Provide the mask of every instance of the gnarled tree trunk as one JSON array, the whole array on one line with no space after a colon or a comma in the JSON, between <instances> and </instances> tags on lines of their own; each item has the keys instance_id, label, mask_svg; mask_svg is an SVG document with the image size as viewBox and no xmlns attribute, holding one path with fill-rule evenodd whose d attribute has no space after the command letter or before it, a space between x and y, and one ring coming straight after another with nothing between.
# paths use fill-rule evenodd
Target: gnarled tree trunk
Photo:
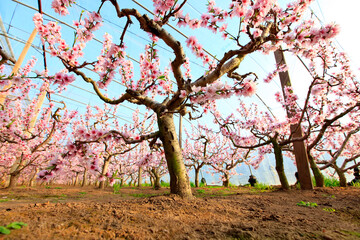
<instances>
[{"instance_id":1,"label":"gnarled tree trunk","mask_svg":"<svg viewBox=\"0 0 360 240\"><path fill-rule=\"evenodd\" d=\"M311 154L308 151L308 159L314 176L316 183L316 187L324 187L324 177L320 170L315 162L315 161Z\"/></svg>"},{"instance_id":2,"label":"gnarled tree trunk","mask_svg":"<svg viewBox=\"0 0 360 240\"><path fill-rule=\"evenodd\" d=\"M191 198L193 197L189 181L189 178L187 174L182 154L178 140L172 114L165 114L158 113L157 117L160 135L160 138L163 144L166 159L170 177L170 192L178 195L184 198Z\"/></svg>"},{"instance_id":3,"label":"gnarled tree trunk","mask_svg":"<svg viewBox=\"0 0 360 240\"><path fill-rule=\"evenodd\" d=\"M137 187L141 187L142 181L142 169L143 168L139 167L138 172L138 182Z\"/></svg>"},{"instance_id":4,"label":"gnarled tree trunk","mask_svg":"<svg viewBox=\"0 0 360 240\"><path fill-rule=\"evenodd\" d=\"M161 187L161 181L160 183L161 178L158 172L155 168L152 168L151 170L152 178L151 176L152 182L152 184L155 190L159 190Z\"/></svg>"},{"instance_id":5,"label":"gnarled tree trunk","mask_svg":"<svg viewBox=\"0 0 360 240\"><path fill-rule=\"evenodd\" d=\"M9 183L8 184L7 188L11 188L9 189L16 187L16 185L20 176L20 171L16 171L18 170L15 171L10 173Z\"/></svg>"},{"instance_id":6,"label":"gnarled tree trunk","mask_svg":"<svg viewBox=\"0 0 360 240\"><path fill-rule=\"evenodd\" d=\"M35 168L34 169L34 173L29 182L29 186L31 187L35 186L35 184L38 171L39 173L39 168L37 167Z\"/></svg>"},{"instance_id":7,"label":"gnarled tree trunk","mask_svg":"<svg viewBox=\"0 0 360 240\"><path fill-rule=\"evenodd\" d=\"M230 183L228 174L224 173L223 178L224 178L223 182L223 186L225 187L229 187L229 183Z\"/></svg>"},{"instance_id":8,"label":"gnarled tree trunk","mask_svg":"<svg viewBox=\"0 0 360 240\"><path fill-rule=\"evenodd\" d=\"M199 187L199 176L200 168L196 168L194 165L195 175L195 187Z\"/></svg>"},{"instance_id":9,"label":"gnarled tree trunk","mask_svg":"<svg viewBox=\"0 0 360 240\"><path fill-rule=\"evenodd\" d=\"M75 177L74 184L72 185L77 186L78 185L79 179L79 172L75 172Z\"/></svg>"},{"instance_id":10,"label":"gnarled tree trunk","mask_svg":"<svg viewBox=\"0 0 360 240\"><path fill-rule=\"evenodd\" d=\"M281 182L282 189L286 190L290 189L289 184L287 178L285 174L283 160L283 156L281 148L275 139L272 140L272 141L274 152L276 163L276 170L278 174L280 182Z\"/></svg>"},{"instance_id":11,"label":"gnarled tree trunk","mask_svg":"<svg viewBox=\"0 0 360 240\"><path fill-rule=\"evenodd\" d=\"M344 172L335 164L332 165L332 166L335 170L339 177L340 185L342 187L347 187L346 177L345 176Z\"/></svg>"},{"instance_id":12,"label":"gnarled tree trunk","mask_svg":"<svg viewBox=\"0 0 360 240\"><path fill-rule=\"evenodd\" d=\"M87 168L84 168L83 177L82 183L82 187L86 186L88 183L88 174L87 170L88 172Z\"/></svg>"},{"instance_id":13,"label":"gnarled tree trunk","mask_svg":"<svg viewBox=\"0 0 360 240\"><path fill-rule=\"evenodd\" d=\"M110 158L106 158L104 161L103 167L102 170L102 176L105 176L106 172L107 173L110 162ZM106 184L106 183L105 179L104 181L101 181L99 185L100 190L101 189L104 189Z\"/></svg>"}]
</instances>

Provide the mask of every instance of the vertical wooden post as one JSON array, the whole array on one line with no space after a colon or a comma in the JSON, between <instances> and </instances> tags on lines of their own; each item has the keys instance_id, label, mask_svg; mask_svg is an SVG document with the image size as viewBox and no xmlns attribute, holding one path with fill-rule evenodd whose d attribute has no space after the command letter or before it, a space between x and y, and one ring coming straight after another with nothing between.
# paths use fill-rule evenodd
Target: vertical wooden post
<instances>
[{"instance_id":1,"label":"vertical wooden post","mask_svg":"<svg viewBox=\"0 0 360 240\"><path fill-rule=\"evenodd\" d=\"M311 178L308 157L304 141L296 141L293 143L294 149L294 153L300 181L301 189L306 190L313 189L313 186ZM284 72L280 72L279 75L284 98L286 101L285 87L291 85L290 77L288 71ZM297 126L297 124L289 126L292 134L292 138L302 138L303 134L301 126ZM281 65L286 64L284 56L282 51L283 50L279 49L274 52L275 58L277 65ZM294 117L294 112L287 108L287 115L290 119L293 115Z\"/></svg>"},{"instance_id":2,"label":"vertical wooden post","mask_svg":"<svg viewBox=\"0 0 360 240\"><path fill-rule=\"evenodd\" d=\"M37 33L37 31L35 27L34 29L25 45L25 46L22 51L12 70L11 74L16 74L20 68L23 61L34 39ZM5 100L7 94L5 91L4 93L0 93L0 104L3 104ZM11 82L6 86L5 85L4 89L7 89L11 87L12 86L12 82Z\"/></svg>"}]
</instances>

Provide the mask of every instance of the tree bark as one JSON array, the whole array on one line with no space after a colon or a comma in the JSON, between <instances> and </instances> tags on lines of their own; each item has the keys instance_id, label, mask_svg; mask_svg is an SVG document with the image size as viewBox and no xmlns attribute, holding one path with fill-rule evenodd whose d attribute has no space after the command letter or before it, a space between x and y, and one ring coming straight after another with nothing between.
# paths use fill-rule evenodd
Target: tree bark
<instances>
[{"instance_id":1,"label":"tree bark","mask_svg":"<svg viewBox=\"0 0 360 240\"><path fill-rule=\"evenodd\" d=\"M178 195L183 198L193 198L189 180L183 159L182 153L180 147L176 133L173 117L173 115L164 113L165 114L158 113L157 116L160 135L160 138L163 144L166 159L170 177L170 192Z\"/></svg>"},{"instance_id":2,"label":"tree bark","mask_svg":"<svg viewBox=\"0 0 360 240\"><path fill-rule=\"evenodd\" d=\"M200 168L198 168L194 167L195 171L195 187L199 187L199 176Z\"/></svg>"},{"instance_id":3,"label":"tree bark","mask_svg":"<svg viewBox=\"0 0 360 240\"><path fill-rule=\"evenodd\" d=\"M308 153L308 157L311 168L316 182L316 187L324 187L324 177L317 165L314 159L310 153Z\"/></svg>"},{"instance_id":4,"label":"tree bark","mask_svg":"<svg viewBox=\"0 0 360 240\"><path fill-rule=\"evenodd\" d=\"M155 187L154 186L154 182L153 177L154 176L150 175L150 182L151 186Z\"/></svg>"},{"instance_id":5,"label":"tree bark","mask_svg":"<svg viewBox=\"0 0 360 240\"><path fill-rule=\"evenodd\" d=\"M229 187L229 178L227 174L224 175L225 179L224 181L223 179L223 186L225 187Z\"/></svg>"},{"instance_id":6,"label":"tree bark","mask_svg":"<svg viewBox=\"0 0 360 240\"><path fill-rule=\"evenodd\" d=\"M104 175L107 173L110 162L110 158L106 159L105 158L102 170L102 176L106 176ZM106 184L106 181L101 181L99 185L100 190L101 189L104 189Z\"/></svg>"},{"instance_id":7,"label":"tree bark","mask_svg":"<svg viewBox=\"0 0 360 240\"><path fill-rule=\"evenodd\" d=\"M160 183L161 178L159 174L155 168L152 168L151 172L152 174L152 178L151 176L153 186L155 190L157 190L161 189L161 181Z\"/></svg>"},{"instance_id":8,"label":"tree bark","mask_svg":"<svg viewBox=\"0 0 360 240\"><path fill-rule=\"evenodd\" d=\"M332 166L335 170L339 177L340 185L342 187L347 187L347 183L345 175L343 171L335 164L332 165Z\"/></svg>"},{"instance_id":9,"label":"tree bark","mask_svg":"<svg viewBox=\"0 0 360 240\"><path fill-rule=\"evenodd\" d=\"M74 184L72 185L77 186L78 185L79 179L79 172L74 173L76 174L75 177Z\"/></svg>"},{"instance_id":10,"label":"tree bark","mask_svg":"<svg viewBox=\"0 0 360 240\"><path fill-rule=\"evenodd\" d=\"M29 186L31 187L35 186L36 176L37 178L37 173L39 172L39 168L37 167L35 168L34 169L34 173L29 182Z\"/></svg>"},{"instance_id":11,"label":"tree bark","mask_svg":"<svg viewBox=\"0 0 360 240\"><path fill-rule=\"evenodd\" d=\"M282 189L287 190L291 189L290 188L286 175L284 170L283 157L283 156L281 148L274 138L272 141L276 163L276 170L278 174L280 182L281 182Z\"/></svg>"},{"instance_id":12,"label":"tree bark","mask_svg":"<svg viewBox=\"0 0 360 240\"><path fill-rule=\"evenodd\" d=\"M138 183L137 185L140 189L142 182L142 169L143 168L139 167L138 172Z\"/></svg>"},{"instance_id":13,"label":"tree bark","mask_svg":"<svg viewBox=\"0 0 360 240\"><path fill-rule=\"evenodd\" d=\"M11 189L16 187L18 180L20 176L20 172L16 170L17 171L12 172L10 175L9 182L7 188Z\"/></svg>"},{"instance_id":14,"label":"tree bark","mask_svg":"<svg viewBox=\"0 0 360 240\"><path fill-rule=\"evenodd\" d=\"M88 172L87 168L85 168L83 174L83 176L82 187L86 186L88 184L87 179L88 181L87 177L88 179L88 174L87 170Z\"/></svg>"}]
</instances>

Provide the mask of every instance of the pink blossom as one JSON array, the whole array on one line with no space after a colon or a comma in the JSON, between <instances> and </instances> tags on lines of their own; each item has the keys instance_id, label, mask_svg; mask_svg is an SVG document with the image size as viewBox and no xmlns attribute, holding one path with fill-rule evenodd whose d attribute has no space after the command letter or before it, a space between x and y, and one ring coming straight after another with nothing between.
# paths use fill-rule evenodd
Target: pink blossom
<instances>
[{"instance_id":1,"label":"pink blossom","mask_svg":"<svg viewBox=\"0 0 360 240\"><path fill-rule=\"evenodd\" d=\"M245 82L242 90L242 95L246 97L249 97L255 94L256 92L257 86L256 88L256 83L252 81L247 81L249 82Z\"/></svg>"},{"instance_id":2,"label":"pink blossom","mask_svg":"<svg viewBox=\"0 0 360 240\"><path fill-rule=\"evenodd\" d=\"M187 92L184 90L180 90L180 94L179 97L181 98L185 98L187 96Z\"/></svg>"}]
</instances>

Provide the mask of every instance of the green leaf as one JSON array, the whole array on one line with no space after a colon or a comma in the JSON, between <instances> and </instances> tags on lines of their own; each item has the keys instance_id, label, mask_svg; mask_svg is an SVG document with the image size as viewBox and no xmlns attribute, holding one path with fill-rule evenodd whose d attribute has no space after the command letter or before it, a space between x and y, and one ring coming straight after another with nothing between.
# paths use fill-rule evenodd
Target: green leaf
<instances>
[{"instance_id":1,"label":"green leaf","mask_svg":"<svg viewBox=\"0 0 360 240\"><path fill-rule=\"evenodd\" d=\"M11 223L7 225L6 228L11 229L21 229L21 226L20 226L15 223Z\"/></svg>"},{"instance_id":2,"label":"green leaf","mask_svg":"<svg viewBox=\"0 0 360 240\"><path fill-rule=\"evenodd\" d=\"M16 222L18 225L23 226L24 226L24 227L28 225L29 224L27 224L23 222Z\"/></svg>"},{"instance_id":3,"label":"green leaf","mask_svg":"<svg viewBox=\"0 0 360 240\"><path fill-rule=\"evenodd\" d=\"M5 227L4 226L0 226L0 233L3 234L7 235L10 234L11 231Z\"/></svg>"},{"instance_id":4,"label":"green leaf","mask_svg":"<svg viewBox=\"0 0 360 240\"><path fill-rule=\"evenodd\" d=\"M27 224L22 222L13 222L8 225L6 227L10 229L12 228L13 229L21 229L23 225L24 226L27 226Z\"/></svg>"},{"instance_id":5,"label":"green leaf","mask_svg":"<svg viewBox=\"0 0 360 240\"><path fill-rule=\"evenodd\" d=\"M53 165L51 166L50 166L44 169L48 170L52 170L56 168L57 167Z\"/></svg>"}]
</instances>

